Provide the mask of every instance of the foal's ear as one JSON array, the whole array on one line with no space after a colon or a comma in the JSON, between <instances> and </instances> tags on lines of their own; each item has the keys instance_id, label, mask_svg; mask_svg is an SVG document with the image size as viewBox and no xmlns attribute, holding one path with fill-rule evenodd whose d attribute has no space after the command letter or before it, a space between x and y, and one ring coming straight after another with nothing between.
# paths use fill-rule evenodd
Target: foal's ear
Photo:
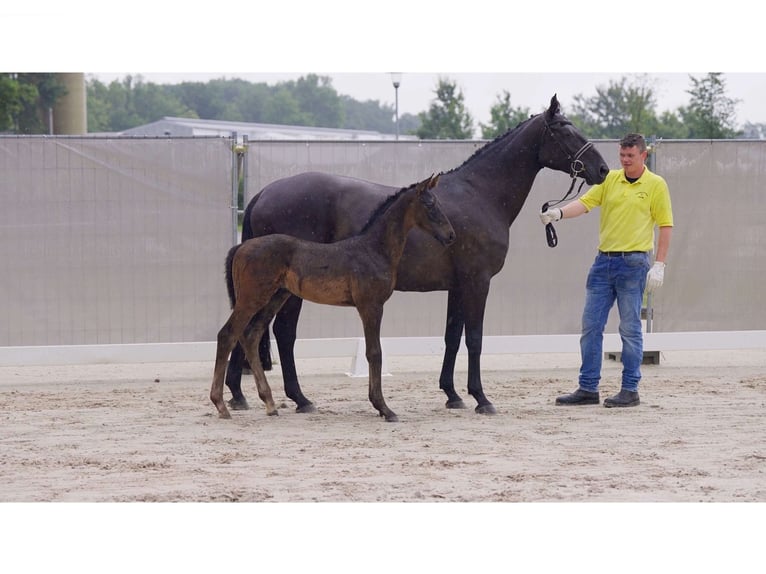
<instances>
[{"instance_id":1,"label":"foal's ear","mask_svg":"<svg viewBox=\"0 0 766 574\"><path fill-rule=\"evenodd\" d=\"M433 189L438 183L440 177L440 173L435 175L433 173L429 180L427 185L427 189Z\"/></svg>"}]
</instances>

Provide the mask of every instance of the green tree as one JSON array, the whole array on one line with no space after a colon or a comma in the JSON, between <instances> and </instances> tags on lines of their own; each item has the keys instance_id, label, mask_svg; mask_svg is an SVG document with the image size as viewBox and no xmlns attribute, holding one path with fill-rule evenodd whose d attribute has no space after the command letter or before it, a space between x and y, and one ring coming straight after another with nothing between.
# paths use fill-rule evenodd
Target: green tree
<instances>
[{"instance_id":1,"label":"green tree","mask_svg":"<svg viewBox=\"0 0 766 574\"><path fill-rule=\"evenodd\" d=\"M66 89L54 73L0 73L0 131L9 131L19 134L40 134L49 133L48 110L53 108L59 98L66 94Z\"/></svg>"},{"instance_id":2,"label":"green tree","mask_svg":"<svg viewBox=\"0 0 766 574\"><path fill-rule=\"evenodd\" d=\"M395 132L394 109L392 105L382 105L377 101L369 100L360 102L348 96L342 95L340 98L343 114L343 124L339 127L350 129L373 130L385 133Z\"/></svg>"},{"instance_id":3,"label":"green tree","mask_svg":"<svg viewBox=\"0 0 766 574\"><path fill-rule=\"evenodd\" d=\"M589 138L620 138L627 133L634 132L647 134L656 132L658 127L656 115L656 96L652 81L644 74L630 78L624 76L618 81L611 80L607 86L597 86L596 95L587 98L581 94L574 95L575 104L570 117Z\"/></svg>"},{"instance_id":4,"label":"green tree","mask_svg":"<svg viewBox=\"0 0 766 574\"><path fill-rule=\"evenodd\" d=\"M337 127L343 125L343 113L340 99L331 82L331 78L314 74L310 74L295 81L285 83L292 91L302 111L310 123L304 125L327 127Z\"/></svg>"},{"instance_id":5,"label":"green tree","mask_svg":"<svg viewBox=\"0 0 766 574\"><path fill-rule=\"evenodd\" d=\"M736 105L740 101L727 97L725 81L721 73L709 73L701 79L690 76L692 86L687 92L691 97L689 105L685 107L679 108L679 113L688 130L688 137L699 139L720 139L733 138L739 133L734 126L734 120L736 113Z\"/></svg>"},{"instance_id":6,"label":"green tree","mask_svg":"<svg viewBox=\"0 0 766 574\"><path fill-rule=\"evenodd\" d=\"M490 124L479 123L483 139L493 139L505 133L509 130L530 117L530 109L527 107L517 107L515 108L511 106L511 95L509 91L505 90L496 97L496 101L490 109Z\"/></svg>"},{"instance_id":7,"label":"green tree","mask_svg":"<svg viewBox=\"0 0 766 574\"><path fill-rule=\"evenodd\" d=\"M393 107L374 101L359 102L347 96L340 96L332 86L330 77L309 75L294 81L280 82L273 86L236 79L219 78L208 82L184 82L172 85L164 85L144 82L142 78L129 76L106 85L94 79L88 80L88 123L90 131L101 132L120 131L157 120L164 116L197 117L207 119L372 130L394 134ZM419 125L417 118L408 113L400 117L401 133L412 133Z\"/></svg>"},{"instance_id":8,"label":"green tree","mask_svg":"<svg viewBox=\"0 0 766 574\"><path fill-rule=\"evenodd\" d=\"M655 135L667 139L684 139L688 138L689 130L677 113L670 111L663 111L658 120L657 129L650 135Z\"/></svg>"},{"instance_id":9,"label":"green tree","mask_svg":"<svg viewBox=\"0 0 766 574\"><path fill-rule=\"evenodd\" d=\"M198 117L195 111L181 101L178 96L164 86L144 82L141 76L126 76L122 81L114 80L107 86L97 80L89 80L86 84L88 102L87 109L89 132L105 132L120 131L144 124L156 121L166 116L191 117Z\"/></svg>"},{"instance_id":10,"label":"green tree","mask_svg":"<svg viewBox=\"0 0 766 574\"><path fill-rule=\"evenodd\" d=\"M435 91L436 98L431 104L427 112L422 112L417 115L422 123L415 134L422 139L469 139L473 137L473 118L465 106L463 93L455 83L446 78L439 78L437 87Z\"/></svg>"}]
</instances>

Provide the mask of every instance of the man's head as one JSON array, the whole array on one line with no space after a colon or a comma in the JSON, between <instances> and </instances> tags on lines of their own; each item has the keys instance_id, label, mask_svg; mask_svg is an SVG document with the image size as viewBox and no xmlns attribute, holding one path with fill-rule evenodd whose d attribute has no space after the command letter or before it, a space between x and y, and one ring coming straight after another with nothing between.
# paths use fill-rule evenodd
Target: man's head
<instances>
[{"instance_id":1,"label":"man's head","mask_svg":"<svg viewBox=\"0 0 766 574\"><path fill-rule=\"evenodd\" d=\"M626 176L632 178L640 177L644 170L644 164L648 154L645 139L641 134L631 133L623 137L620 141L620 161Z\"/></svg>"},{"instance_id":2,"label":"man's head","mask_svg":"<svg viewBox=\"0 0 766 574\"><path fill-rule=\"evenodd\" d=\"M623 137L620 141L620 148L631 147L637 147L639 152L643 152L647 151L647 146L644 138L641 134L635 133L629 133Z\"/></svg>"}]
</instances>

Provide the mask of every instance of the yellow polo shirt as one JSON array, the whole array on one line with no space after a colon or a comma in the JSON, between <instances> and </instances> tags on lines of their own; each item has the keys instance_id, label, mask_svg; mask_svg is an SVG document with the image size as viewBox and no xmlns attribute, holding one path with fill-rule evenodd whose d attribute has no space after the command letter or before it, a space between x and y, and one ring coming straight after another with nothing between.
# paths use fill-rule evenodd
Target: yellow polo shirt
<instances>
[{"instance_id":1,"label":"yellow polo shirt","mask_svg":"<svg viewBox=\"0 0 766 574\"><path fill-rule=\"evenodd\" d=\"M600 206L599 251L652 251L654 246L654 226L673 226L672 208L668 187L664 179L646 168L638 180L631 184L625 177L623 169L610 171L604 182L589 189L579 200L588 211Z\"/></svg>"}]
</instances>

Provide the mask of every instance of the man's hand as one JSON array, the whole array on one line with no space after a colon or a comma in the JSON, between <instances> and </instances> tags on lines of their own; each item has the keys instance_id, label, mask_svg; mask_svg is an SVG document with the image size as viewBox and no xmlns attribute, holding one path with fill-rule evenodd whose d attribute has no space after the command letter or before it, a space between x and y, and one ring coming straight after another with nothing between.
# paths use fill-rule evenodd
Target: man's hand
<instances>
[{"instance_id":1,"label":"man's hand","mask_svg":"<svg viewBox=\"0 0 766 574\"><path fill-rule=\"evenodd\" d=\"M549 223L560 220L562 217L562 212L560 208L552 208L540 213L540 218L543 224L546 225Z\"/></svg>"},{"instance_id":2,"label":"man's hand","mask_svg":"<svg viewBox=\"0 0 766 574\"><path fill-rule=\"evenodd\" d=\"M664 279L664 274L665 262L655 262L647 274L646 291L649 293L662 286Z\"/></svg>"}]
</instances>

